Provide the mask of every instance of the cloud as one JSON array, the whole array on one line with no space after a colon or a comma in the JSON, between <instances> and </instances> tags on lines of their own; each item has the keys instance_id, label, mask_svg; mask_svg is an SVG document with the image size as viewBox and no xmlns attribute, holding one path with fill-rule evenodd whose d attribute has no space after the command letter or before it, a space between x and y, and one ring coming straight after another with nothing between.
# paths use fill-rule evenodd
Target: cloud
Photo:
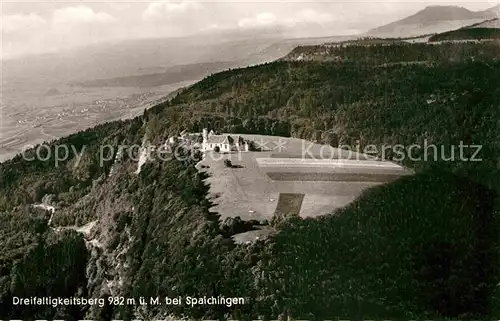
<instances>
[{"instance_id":1,"label":"cloud","mask_svg":"<svg viewBox=\"0 0 500 321\"><path fill-rule=\"evenodd\" d=\"M47 22L43 18L36 14L31 13L29 14L17 14L3 15L0 24L0 30L7 33L29 29L35 29L39 28Z\"/></svg>"},{"instance_id":2,"label":"cloud","mask_svg":"<svg viewBox=\"0 0 500 321\"><path fill-rule=\"evenodd\" d=\"M183 14L190 11L195 10L201 9L203 7L200 3L192 1L168 1L164 1L151 3L143 13L141 17L145 20L155 20L163 18L168 18L179 14Z\"/></svg>"},{"instance_id":3,"label":"cloud","mask_svg":"<svg viewBox=\"0 0 500 321\"><path fill-rule=\"evenodd\" d=\"M272 25L276 23L277 22L277 18L274 13L268 12L262 12L251 18L244 18L239 20L238 22L238 26L242 28L250 28L266 26Z\"/></svg>"},{"instance_id":4,"label":"cloud","mask_svg":"<svg viewBox=\"0 0 500 321\"><path fill-rule=\"evenodd\" d=\"M204 31L219 30L224 29L223 27L218 24L210 24L200 29L200 31Z\"/></svg>"},{"instance_id":5,"label":"cloud","mask_svg":"<svg viewBox=\"0 0 500 321\"><path fill-rule=\"evenodd\" d=\"M339 0L250 0L131 0L123 2L116 1L64 0L32 0L30 1L6 1L2 7L3 16L0 20L0 29L3 33L4 48L2 54L19 55L27 53L37 53L68 48L92 43L121 40L125 39L175 37L199 33L203 35L224 35L226 31L246 31L250 29L270 30L286 37L300 37L338 35L357 33L391 22L412 14L430 4L457 4L450 0L424 0L420 1L408 0L351 1ZM474 1L458 4L474 10L483 10L498 4L498 0L491 0L484 2Z\"/></svg>"},{"instance_id":6,"label":"cloud","mask_svg":"<svg viewBox=\"0 0 500 321\"><path fill-rule=\"evenodd\" d=\"M257 14L255 17L239 19L238 24L239 28L252 28L270 26L272 25L292 27L298 24L320 24L329 23L335 21L335 18L332 14L319 12L312 9L304 9L297 12L288 14L282 18L277 16L271 12L264 12Z\"/></svg>"},{"instance_id":7,"label":"cloud","mask_svg":"<svg viewBox=\"0 0 500 321\"><path fill-rule=\"evenodd\" d=\"M84 6L80 6L76 7L68 7L55 10L53 14L52 20L54 24L68 24L91 23L108 23L116 21L116 18L107 13L103 12L94 12L91 8Z\"/></svg>"},{"instance_id":8,"label":"cloud","mask_svg":"<svg viewBox=\"0 0 500 321\"><path fill-rule=\"evenodd\" d=\"M290 18L285 19L284 22L288 25L294 25L300 23L320 23L318 24L334 22L335 18L332 14L328 13L318 12L312 9L304 9L294 15Z\"/></svg>"}]
</instances>

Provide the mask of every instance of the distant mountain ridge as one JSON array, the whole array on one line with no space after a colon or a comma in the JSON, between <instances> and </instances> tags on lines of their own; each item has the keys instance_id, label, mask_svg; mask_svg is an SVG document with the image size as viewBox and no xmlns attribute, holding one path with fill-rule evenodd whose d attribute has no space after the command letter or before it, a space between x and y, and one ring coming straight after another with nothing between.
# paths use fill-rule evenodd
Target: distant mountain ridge
<instances>
[{"instance_id":1,"label":"distant mountain ridge","mask_svg":"<svg viewBox=\"0 0 500 321\"><path fill-rule=\"evenodd\" d=\"M499 16L500 12L500 4L496 6L483 11L481 12L495 13L497 17Z\"/></svg>"},{"instance_id":2,"label":"distant mountain ridge","mask_svg":"<svg viewBox=\"0 0 500 321\"><path fill-rule=\"evenodd\" d=\"M462 7L454 6L429 6L424 9L420 11L413 15L399 21L398 23L428 23L440 21L462 20L479 18L481 19L490 17L488 11L480 12L474 12Z\"/></svg>"},{"instance_id":3,"label":"distant mountain ridge","mask_svg":"<svg viewBox=\"0 0 500 321\"><path fill-rule=\"evenodd\" d=\"M51 88L45 92L44 96L56 96L61 94L61 92L56 88Z\"/></svg>"},{"instance_id":4,"label":"distant mountain ridge","mask_svg":"<svg viewBox=\"0 0 500 321\"><path fill-rule=\"evenodd\" d=\"M469 25L481 23L486 20L497 18L500 7L498 6L482 11L475 12L459 6L429 6L415 14L405 18L380 27L369 30L366 34L367 36L388 37L405 37L416 36L425 34L440 33L464 27Z\"/></svg>"}]
</instances>

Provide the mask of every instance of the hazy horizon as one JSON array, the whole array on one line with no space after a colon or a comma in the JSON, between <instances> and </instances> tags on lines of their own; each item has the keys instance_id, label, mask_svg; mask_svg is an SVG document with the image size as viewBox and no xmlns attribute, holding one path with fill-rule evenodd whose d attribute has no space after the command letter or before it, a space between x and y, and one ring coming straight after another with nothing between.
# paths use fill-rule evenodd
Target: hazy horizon
<instances>
[{"instance_id":1,"label":"hazy horizon","mask_svg":"<svg viewBox=\"0 0 500 321\"><path fill-rule=\"evenodd\" d=\"M261 36L263 30L278 38L322 37L360 34L372 28L403 18L431 5L450 5L461 6L473 11L485 10L498 4L498 1L465 2L440 1L402 1L352 2L330 1L251 1L210 1L200 0L168 1L144 1L105 2L101 3L90 1L54 1L50 2L34 1L3 1L0 8L2 16L1 26L2 44L0 59L11 59L28 55L54 52L99 43L156 38L175 38L189 36L198 36L216 39L221 35L230 33L236 36L246 33Z\"/></svg>"}]
</instances>

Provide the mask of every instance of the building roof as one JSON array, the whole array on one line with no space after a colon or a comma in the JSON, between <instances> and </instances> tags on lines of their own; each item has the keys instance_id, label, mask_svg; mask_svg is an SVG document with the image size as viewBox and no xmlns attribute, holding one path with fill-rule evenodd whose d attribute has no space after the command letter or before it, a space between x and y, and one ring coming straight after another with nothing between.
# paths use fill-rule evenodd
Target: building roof
<instances>
[{"instance_id":1,"label":"building roof","mask_svg":"<svg viewBox=\"0 0 500 321\"><path fill-rule=\"evenodd\" d=\"M230 141L229 136L225 135L212 135L208 137L206 143L213 144L231 144Z\"/></svg>"},{"instance_id":2,"label":"building roof","mask_svg":"<svg viewBox=\"0 0 500 321\"><path fill-rule=\"evenodd\" d=\"M245 139L241 136L237 136L236 140L235 141L241 144L242 144L246 143Z\"/></svg>"}]
</instances>

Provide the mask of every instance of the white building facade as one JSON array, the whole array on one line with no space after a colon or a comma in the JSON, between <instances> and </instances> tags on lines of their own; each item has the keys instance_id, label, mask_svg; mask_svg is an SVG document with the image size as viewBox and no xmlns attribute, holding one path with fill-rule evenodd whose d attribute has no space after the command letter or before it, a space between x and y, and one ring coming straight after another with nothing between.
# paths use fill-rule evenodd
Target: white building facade
<instances>
[{"instance_id":1,"label":"white building facade","mask_svg":"<svg viewBox=\"0 0 500 321\"><path fill-rule=\"evenodd\" d=\"M222 153L225 153L233 151L249 151L249 144L242 137L238 136L234 138L228 135L217 135L212 131L209 133L207 129L203 129L202 135L203 139L202 146L202 151L210 151L217 150Z\"/></svg>"}]
</instances>

